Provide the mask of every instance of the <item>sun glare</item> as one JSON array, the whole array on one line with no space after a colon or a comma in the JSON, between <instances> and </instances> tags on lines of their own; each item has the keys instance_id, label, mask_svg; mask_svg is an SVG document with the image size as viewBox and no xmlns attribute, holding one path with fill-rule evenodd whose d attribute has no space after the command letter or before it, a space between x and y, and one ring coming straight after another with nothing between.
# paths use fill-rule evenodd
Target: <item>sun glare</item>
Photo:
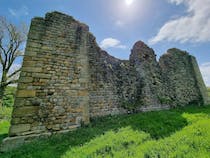
<instances>
[{"instance_id":1,"label":"sun glare","mask_svg":"<svg viewBox=\"0 0 210 158\"><path fill-rule=\"evenodd\" d=\"M131 5L132 4L134 0L125 0L126 5Z\"/></svg>"}]
</instances>

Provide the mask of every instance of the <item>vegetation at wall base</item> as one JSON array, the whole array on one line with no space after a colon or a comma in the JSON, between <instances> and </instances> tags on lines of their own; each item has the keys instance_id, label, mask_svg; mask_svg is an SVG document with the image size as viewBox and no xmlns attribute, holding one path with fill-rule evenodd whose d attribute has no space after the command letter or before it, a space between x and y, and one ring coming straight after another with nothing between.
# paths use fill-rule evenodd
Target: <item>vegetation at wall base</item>
<instances>
[{"instance_id":1,"label":"vegetation at wall base","mask_svg":"<svg viewBox=\"0 0 210 158\"><path fill-rule=\"evenodd\" d=\"M5 94L3 98L3 107L10 107L14 105L14 99L16 91L16 87L8 86L5 91Z\"/></svg>"},{"instance_id":2,"label":"vegetation at wall base","mask_svg":"<svg viewBox=\"0 0 210 158\"><path fill-rule=\"evenodd\" d=\"M209 98L210 96L210 87L207 88L208 94Z\"/></svg>"},{"instance_id":3,"label":"vegetation at wall base","mask_svg":"<svg viewBox=\"0 0 210 158\"><path fill-rule=\"evenodd\" d=\"M205 158L209 158L210 146L210 106L203 107L191 106L176 109L163 111L142 113L129 115L109 116L92 120L90 124L72 132L62 135L55 135L47 139L40 139L25 145L15 150L5 153L0 153L0 158L10 158L14 157L23 158L35 158L39 157L44 158L96 158L108 157L119 158L123 157L144 158L154 158L158 157L163 158L174 157ZM0 138L5 137L8 129L9 123L1 122L0 127L1 131L0 134Z\"/></svg>"},{"instance_id":4,"label":"vegetation at wall base","mask_svg":"<svg viewBox=\"0 0 210 158\"><path fill-rule=\"evenodd\" d=\"M0 143L3 139L3 138L7 137L7 135L10 124L11 117L14 103L14 98L16 90L16 87L9 86L6 88L5 95L3 98L3 105L4 106L0 107Z\"/></svg>"},{"instance_id":5,"label":"vegetation at wall base","mask_svg":"<svg viewBox=\"0 0 210 158\"><path fill-rule=\"evenodd\" d=\"M12 112L12 107L0 107L0 143L3 139L3 138L7 137L8 130L10 125L11 116Z\"/></svg>"},{"instance_id":6,"label":"vegetation at wall base","mask_svg":"<svg viewBox=\"0 0 210 158\"><path fill-rule=\"evenodd\" d=\"M138 106L143 105L142 101L138 100L131 100L127 101L122 101L121 103L121 107L127 110L131 113L136 113L137 111L137 109L136 111L137 107L140 107Z\"/></svg>"}]
</instances>

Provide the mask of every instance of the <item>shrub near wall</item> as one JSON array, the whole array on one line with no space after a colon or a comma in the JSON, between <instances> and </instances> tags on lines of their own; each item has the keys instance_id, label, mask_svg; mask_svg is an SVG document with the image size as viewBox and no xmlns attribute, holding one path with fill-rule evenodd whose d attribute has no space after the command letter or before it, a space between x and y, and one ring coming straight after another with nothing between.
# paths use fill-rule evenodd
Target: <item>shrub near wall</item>
<instances>
[{"instance_id":1,"label":"shrub near wall","mask_svg":"<svg viewBox=\"0 0 210 158\"><path fill-rule=\"evenodd\" d=\"M5 96L3 98L3 106L10 107L12 107L14 104L14 100L16 89L16 87L7 87L5 94Z\"/></svg>"}]
</instances>

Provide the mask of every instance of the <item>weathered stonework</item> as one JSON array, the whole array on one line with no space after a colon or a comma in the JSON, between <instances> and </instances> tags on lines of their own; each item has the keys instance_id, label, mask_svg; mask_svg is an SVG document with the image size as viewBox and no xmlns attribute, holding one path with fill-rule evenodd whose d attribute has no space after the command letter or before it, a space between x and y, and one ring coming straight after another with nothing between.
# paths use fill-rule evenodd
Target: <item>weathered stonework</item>
<instances>
[{"instance_id":1,"label":"weathered stonework","mask_svg":"<svg viewBox=\"0 0 210 158\"><path fill-rule=\"evenodd\" d=\"M172 105L176 106L177 105L185 105L191 103L202 104L206 104L207 102L207 91L205 86L195 58L187 53L174 48L175 49L169 49L166 54L165 54L161 57L159 62L163 75L164 87L167 87L166 97L167 96L171 99Z\"/></svg>"},{"instance_id":2,"label":"weathered stonework","mask_svg":"<svg viewBox=\"0 0 210 158\"><path fill-rule=\"evenodd\" d=\"M22 69L18 85L11 125L9 133L9 137L4 140L1 150L7 150L9 145L13 143L12 147L18 145L35 137L46 136L56 133L65 132L80 127L81 123L88 124L91 117L96 117L104 115L143 111L164 109L179 105L183 106L192 103L204 104L207 100L207 92L195 58L186 52L176 49L170 49L157 62L155 52L142 42L136 42L132 49L129 60L121 60L113 57L98 47L94 37L89 31L88 26L75 20L70 16L57 12L47 13L45 18L34 18L31 23Z\"/></svg>"}]
</instances>

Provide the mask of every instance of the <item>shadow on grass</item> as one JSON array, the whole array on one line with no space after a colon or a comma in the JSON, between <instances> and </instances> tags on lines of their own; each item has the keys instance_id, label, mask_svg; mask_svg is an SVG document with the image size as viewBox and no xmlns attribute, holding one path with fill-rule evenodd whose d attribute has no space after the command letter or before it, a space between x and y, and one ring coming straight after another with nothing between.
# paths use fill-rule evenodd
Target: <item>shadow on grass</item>
<instances>
[{"instance_id":1,"label":"shadow on grass","mask_svg":"<svg viewBox=\"0 0 210 158\"><path fill-rule=\"evenodd\" d=\"M210 113L210 108L201 108L189 107L187 108L183 108L166 111L152 112L128 115L110 116L105 117L91 120L91 123L87 126L79 129L73 132L69 132L68 134L60 135L56 135L49 138L50 139L37 140L29 144L27 144L16 150L9 152L1 154L0 155L1 158L17 157L20 158L33 157L50 158L48 157L55 158L59 158L68 150L72 147L81 146L92 139L103 134L107 131L111 130L116 131L121 128L129 126L136 130L140 130L150 134L153 139L157 139L166 137L177 131L181 129L187 125L187 120L182 117L182 113L186 112L190 113L203 112Z\"/></svg>"},{"instance_id":2,"label":"shadow on grass","mask_svg":"<svg viewBox=\"0 0 210 158\"><path fill-rule=\"evenodd\" d=\"M2 141L2 140L8 136L8 134L0 134L0 145Z\"/></svg>"}]
</instances>

